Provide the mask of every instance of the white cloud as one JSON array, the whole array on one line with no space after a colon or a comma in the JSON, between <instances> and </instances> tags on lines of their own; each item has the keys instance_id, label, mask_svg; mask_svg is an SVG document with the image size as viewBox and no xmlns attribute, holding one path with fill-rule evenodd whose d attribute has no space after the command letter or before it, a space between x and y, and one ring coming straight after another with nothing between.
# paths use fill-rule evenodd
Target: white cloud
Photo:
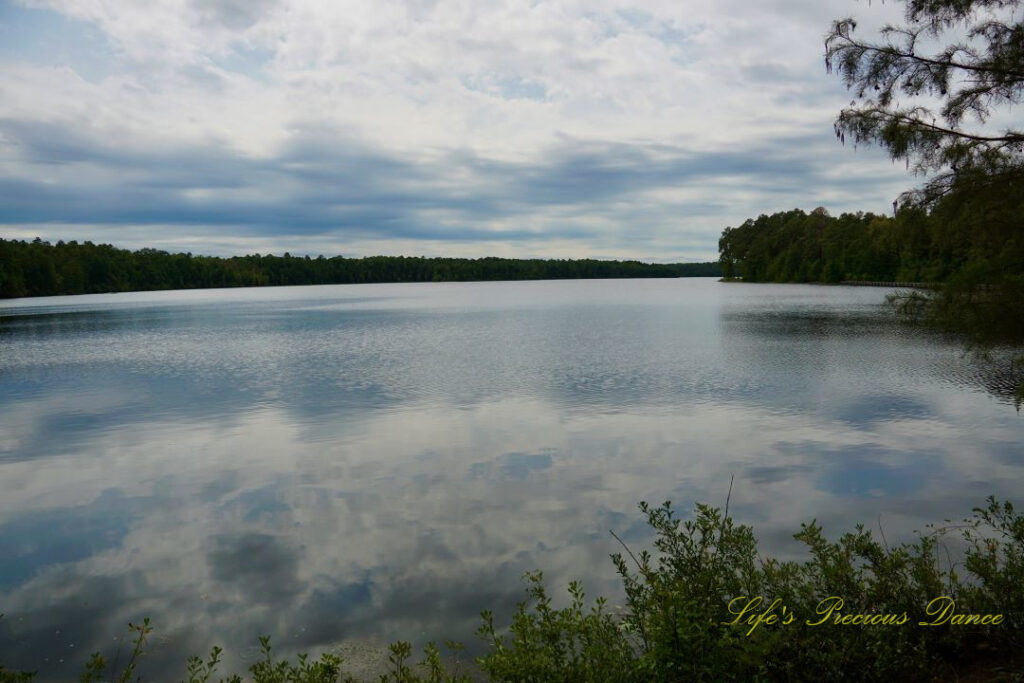
<instances>
[{"instance_id":1,"label":"white cloud","mask_svg":"<svg viewBox=\"0 0 1024 683\"><path fill-rule=\"evenodd\" d=\"M670 157L739 154L735 182L723 184L716 173L689 179L684 192L704 198L701 208L658 198L682 179L645 174L636 164L627 171L637 179L611 212L603 201L591 206L582 192L566 196L577 208L572 222L552 213L550 200L506 196L517 208L509 214L498 200L488 221L463 214L452 217L461 226L511 223L570 226L583 231L570 248L577 255L645 256L666 251L690 258L713 258L720 229L763 211L828 203L831 210L881 210L915 179L884 163L879 153L856 154L828 140L833 115L848 100L839 82L824 73L822 37L831 19L853 12L880 20L898 19L895 7L807 0L767 3L699 0L691 3L590 1L518 2L315 2L200 0L52 0L10 9L5 18L17 29L60 22L99 32L104 41L103 77L72 59L48 59L27 50L3 53L0 63L0 180L87 186L101 199L144 178L160 187L175 149L235 162L279 161L302 138L346 140L385 158L403 161L445 187L500 194L501 178L451 161L460 156L521 168L549 169L567 148L632 147L652 160L662 147ZM33 158L11 131L11 123L44 123L67 131L92 149L112 146L138 154L136 166L112 166L104 159ZM111 240L128 246L165 245L194 232L194 221L140 211L136 221L117 220L126 238ZM234 169L236 183L259 197L276 196L284 204L302 199L302 178L278 169L272 185L251 167ZM395 188L379 185L363 204L388 207L388 189L422 193L424 208L404 215L423 231L435 218L429 211L436 185L395 177ZM56 222L99 228L104 221L50 216L41 210L0 213L0 222L52 238L65 237L47 228ZM820 176L803 174L799 193L779 168L782 141L819 139L821 143L788 155L793 164L813 163ZM501 241L460 243L441 234L451 253L498 253ZM235 221L215 221L221 240L245 236L245 212ZM370 251L393 252L391 236L381 234ZM867 179L844 193L837 185L849 175ZM637 252L637 231L658 244ZM214 198L218 193L197 185L190 196ZM703 248L678 247L699 232ZM179 225L178 229L146 232L145 225ZM529 248L530 255L544 255L542 238ZM329 243L331 230L324 226L318 238ZM281 225L281 246L289 227Z\"/></svg>"}]
</instances>

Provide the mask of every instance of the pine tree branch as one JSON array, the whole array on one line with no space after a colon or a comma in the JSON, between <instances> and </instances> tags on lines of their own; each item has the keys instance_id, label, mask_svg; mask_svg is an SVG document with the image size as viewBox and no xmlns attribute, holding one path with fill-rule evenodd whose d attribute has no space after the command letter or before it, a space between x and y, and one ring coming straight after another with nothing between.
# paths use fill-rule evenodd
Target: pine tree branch
<instances>
[{"instance_id":1,"label":"pine tree branch","mask_svg":"<svg viewBox=\"0 0 1024 683\"><path fill-rule=\"evenodd\" d=\"M1013 143L1017 142L1024 143L1024 134L1008 130L1006 135L1000 136L986 136L969 133L928 123L919 119L897 113L886 114L891 118L909 125L919 126L936 133L979 142L986 142Z\"/></svg>"},{"instance_id":2,"label":"pine tree branch","mask_svg":"<svg viewBox=\"0 0 1024 683\"><path fill-rule=\"evenodd\" d=\"M1003 69L990 64L972 64L949 60L945 60L926 57L911 51L900 50L897 46L890 44L883 46L859 42L851 38L848 33L834 33L829 39L838 38L843 39L844 43L838 46L829 45L829 55L851 49L855 49L882 54L940 67L951 68L983 74L997 74L1012 77L1024 81L1024 71L1019 71ZM826 41L827 45L831 41Z\"/></svg>"}]
</instances>

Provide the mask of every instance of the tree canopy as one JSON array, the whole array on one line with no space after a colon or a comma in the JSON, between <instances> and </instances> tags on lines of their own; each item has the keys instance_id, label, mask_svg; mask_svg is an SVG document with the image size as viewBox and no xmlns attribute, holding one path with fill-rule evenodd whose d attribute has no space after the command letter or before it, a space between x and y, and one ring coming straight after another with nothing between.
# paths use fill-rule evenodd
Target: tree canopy
<instances>
[{"instance_id":1,"label":"tree canopy","mask_svg":"<svg viewBox=\"0 0 1024 683\"><path fill-rule=\"evenodd\" d=\"M1024 177L1024 132L1018 127L995 128L989 124L994 111L1020 102L1024 89L1024 30L1018 10L1022 0L906 0L905 25L883 27L879 41L864 41L855 36L857 22L851 18L836 20L826 38L826 67L837 72L856 97L835 119L835 132L839 139L879 144L887 148L893 159L902 159L917 173L934 175L921 190L904 194L903 201L930 204L959 187L989 184L1018 187Z\"/></svg>"},{"instance_id":2,"label":"tree canopy","mask_svg":"<svg viewBox=\"0 0 1024 683\"><path fill-rule=\"evenodd\" d=\"M721 274L719 263L654 264L634 261L560 260L484 258L478 259L375 256L363 258L326 257L254 255L221 258L143 249L134 252L102 244L59 241L55 246L38 238L32 242L0 239L0 298L12 297L171 289L394 282L668 277L717 276Z\"/></svg>"}]
</instances>

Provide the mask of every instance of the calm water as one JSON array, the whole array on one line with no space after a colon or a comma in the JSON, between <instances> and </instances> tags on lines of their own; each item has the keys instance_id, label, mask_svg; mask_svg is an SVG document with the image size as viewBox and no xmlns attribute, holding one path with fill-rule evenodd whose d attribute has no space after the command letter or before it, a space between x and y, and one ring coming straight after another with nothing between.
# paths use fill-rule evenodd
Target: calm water
<instances>
[{"instance_id":1,"label":"calm water","mask_svg":"<svg viewBox=\"0 0 1024 683\"><path fill-rule=\"evenodd\" d=\"M789 535L814 516L834 535L860 521L883 525L890 542L929 522L966 515L989 494L1019 500L1024 483L1024 424L998 375L965 355L957 342L898 327L883 306L886 289L722 284L710 279L368 285L99 295L0 302L0 613L0 661L39 670L43 680L71 677L92 650L115 653L129 622L149 615L157 627L145 672L181 677L184 657L219 642L236 665L252 658L257 634L270 634L283 650L341 648L350 653L392 639L462 638L472 642L480 609L495 608L502 623L522 595L521 572L542 567L554 587L582 577L590 593L618 596L609 528L639 549L648 537L636 502L672 499L684 512L697 500L721 505L733 473L732 513L753 526L765 551L786 556L800 551Z\"/></svg>"}]
</instances>

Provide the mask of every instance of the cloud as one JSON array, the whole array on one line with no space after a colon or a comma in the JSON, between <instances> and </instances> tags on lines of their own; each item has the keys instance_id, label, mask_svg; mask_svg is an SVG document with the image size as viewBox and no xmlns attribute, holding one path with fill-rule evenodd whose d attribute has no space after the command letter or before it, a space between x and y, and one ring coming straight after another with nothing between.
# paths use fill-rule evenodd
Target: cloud
<instances>
[{"instance_id":1,"label":"cloud","mask_svg":"<svg viewBox=\"0 0 1024 683\"><path fill-rule=\"evenodd\" d=\"M299 594L304 588L297 575L302 558L298 549L290 546L287 540L263 533L248 532L240 535L223 535L208 539L211 547L206 556L211 578L216 582L218 592L230 591L239 592L242 600L254 604L276 603Z\"/></svg>"},{"instance_id":2,"label":"cloud","mask_svg":"<svg viewBox=\"0 0 1024 683\"><path fill-rule=\"evenodd\" d=\"M720 230L755 214L794 207L881 211L914 181L875 150L852 152L831 138L831 119L847 98L839 82L823 73L820 42L829 20L849 12L846 3L792 0L770 11L741 2L696 2L685 10L671 3L555 2L529 5L509 0L469 8L448 2L261 2L166 0L142 5L114 0L90 3L50 0L5 7L1 26L33 36L0 53L0 184L11 200L0 209L0 224L8 235L105 240L132 247L202 244L215 253L262 251L395 253L714 259ZM869 8L876 20L893 18L892 8ZM75 49L29 49L59 41Z\"/></svg>"},{"instance_id":3,"label":"cloud","mask_svg":"<svg viewBox=\"0 0 1024 683\"><path fill-rule=\"evenodd\" d=\"M205 21L218 24L230 30L243 31L249 28L259 21L273 7L277 4L277 0L192 0L189 7Z\"/></svg>"},{"instance_id":4,"label":"cloud","mask_svg":"<svg viewBox=\"0 0 1024 683\"><path fill-rule=\"evenodd\" d=\"M669 239L681 217L713 217L729 210L729 202L748 204L747 211L759 211L743 194L752 193L764 204L800 202L808 186L817 182L820 191L844 192L859 185L856 179L829 177L819 161L804 156L807 149L823 144L812 136L766 140L752 148L694 152L681 145L561 139L536 160L509 161L483 157L465 149L421 154L411 159L325 129L294 129L273 156L255 158L225 147L147 148L66 124L8 119L0 122L0 132L35 176L0 180L9 201L0 210L0 223L91 223L109 225L191 226L212 232L259 236L302 235L370 239L382 244L395 239L480 243L560 238L581 243L654 237ZM675 191L679 197L651 205L650 194ZM708 198L702 188L714 183L722 196ZM878 184L868 177L860 186Z\"/></svg>"}]
</instances>

